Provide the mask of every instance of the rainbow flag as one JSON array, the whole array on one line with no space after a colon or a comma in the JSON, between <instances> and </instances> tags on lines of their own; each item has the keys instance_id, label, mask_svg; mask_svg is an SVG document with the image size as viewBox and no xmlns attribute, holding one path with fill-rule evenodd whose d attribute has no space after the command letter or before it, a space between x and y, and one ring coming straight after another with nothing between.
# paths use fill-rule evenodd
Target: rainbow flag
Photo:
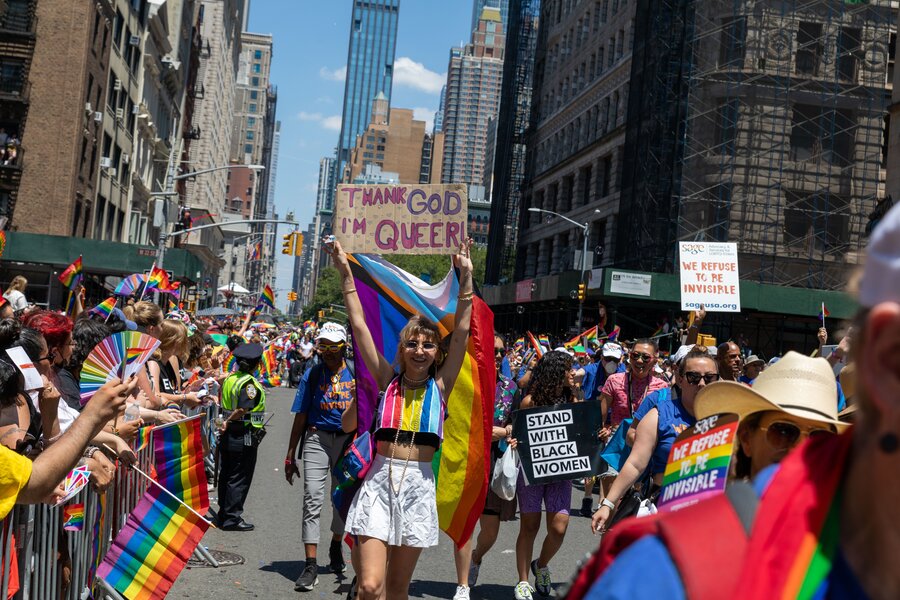
<instances>
[{"instance_id":1,"label":"rainbow flag","mask_svg":"<svg viewBox=\"0 0 900 600\"><path fill-rule=\"evenodd\" d=\"M2 257L2 255L5 249L6 243L6 235L5 231L0 231L0 257Z\"/></svg>"},{"instance_id":2,"label":"rainbow flag","mask_svg":"<svg viewBox=\"0 0 900 600\"><path fill-rule=\"evenodd\" d=\"M75 313L77 301L77 295L74 290L70 290L68 294L67 299L65 310L66 315L73 319L76 317Z\"/></svg>"},{"instance_id":3,"label":"rainbow flag","mask_svg":"<svg viewBox=\"0 0 900 600\"><path fill-rule=\"evenodd\" d=\"M168 292L172 287L165 269L157 267L154 263L148 276L145 291L152 289L156 289L161 292Z\"/></svg>"},{"instance_id":4,"label":"rainbow flag","mask_svg":"<svg viewBox=\"0 0 900 600\"><path fill-rule=\"evenodd\" d=\"M155 485L151 484L117 535L96 574L129 600L164 599L210 525Z\"/></svg>"},{"instance_id":5,"label":"rainbow flag","mask_svg":"<svg viewBox=\"0 0 900 600\"><path fill-rule=\"evenodd\" d=\"M438 516L441 527L460 547L468 540L483 509L489 478L490 444L496 376L493 358L493 312L478 296L474 297L468 352L447 402L447 411L452 417L445 422L443 443L433 462L436 479ZM391 361L396 353L399 332L413 314L421 314L437 324L442 336L449 335L453 330L459 283L452 271L441 283L430 285L375 255L356 254L348 256L356 287L369 329L379 351ZM372 423L377 405L379 389L362 360L356 360L359 431L366 431Z\"/></svg>"},{"instance_id":6,"label":"rainbow flag","mask_svg":"<svg viewBox=\"0 0 900 600\"><path fill-rule=\"evenodd\" d=\"M587 344L591 340L597 340L597 326L593 326L587 330L577 335L568 341L563 344L565 347L570 348L580 344L582 336Z\"/></svg>"},{"instance_id":7,"label":"rainbow flag","mask_svg":"<svg viewBox=\"0 0 900 600\"><path fill-rule=\"evenodd\" d=\"M251 249L249 253L249 262L260 260L262 255L261 249L262 247L262 242L260 241L252 245Z\"/></svg>"},{"instance_id":8,"label":"rainbow flag","mask_svg":"<svg viewBox=\"0 0 900 600\"><path fill-rule=\"evenodd\" d=\"M180 290L181 282L179 281L170 282L169 290L165 290L170 294L176 299L180 301L181 288Z\"/></svg>"},{"instance_id":9,"label":"rainbow flag","mask_svg":"<svg viewBox=\"0 0 900 600\"><path fill-rule=\"evenodd\" d=\"M148 426L144 426L139 429L138 432L136 443L137 444L134 450L135 453L139 452L145 448L149 444L151 440L152 431L154 426L149 424Z\"/></svg>"},{"instance_id":10,"label":"rainbow flag","mask_svg":"<svg viewBox=\"0 0 900 600\"><path fill-rule=\"evenodd\" d=\"M621 332L620 328L617 324L613 329L608 335L606 339L609 342L616 342Z\"/></svg>"},{"instance_id":11,"label":"rainbow flag","mask_svg":"<svg viewBox=\"0 0 900 600\"><path fill-rule=\"evenodd\" d=\"M274 293L271 287L267 284L264 288L260 295L257 307L257 310L261 309L263 306L267 306L272 309L275 309L275 300Z\"/></svg>"},{"instance_id":12,"label":"rainbow flag","mask_svg":"<svg viewBox=\"0 0 900 600\"><path fill-rule=\"evenodd\" d=\"M536 353L539 358L543 356L544 351L541 345L530 331L526 331L527 336L530 344Z\"/></svg>"},{"instance_id":13,"label":"rainbow flag","mask_svg":"<svg viewBox=\"0 0 900 600\"><path fill-rule=\"evenodd\" d=\"M82 261L82 257L81 256L65 269L58 277L59 281L68 289L73 290L81 284L83 278Z\"/></svg>"},{"instance_id":14,"label":"rainbow flag","mask_svg":"<svg viewBox=\"0 0 900 600\"><path fill-rule=\"evenodd\" d=\"M825 318L830 316L830 312L827 309L824 303L825 302L822 302L820 311L818 315L819 320L824 322Z\"/></svg>"},{"instance_id":15,"label":"rainbow flag","mask_svg":"<svg viewBox=\"0 0 900 600\"><path fill-rule=\"evenodd\" d=\"M204 452L199 418L193 417L174 424L155 428L153 437L157 480L161 485L201 514L205 514L209 508L209 501L207 489L207 479L204 464Z\"/></svg>"},{"instance_id":16,"label":"rainbow flag","mask_svg":"<svg viewBox=\"0 0 900 600\"><path fill-rule=\"evenodd\" d=\"M263 353L259 368L260 374L258 378L261 383L269 387L279 387L281 384L281 379L277 371L278 362L276 356L276 349L274 344L270 344Z\"/></svg>"},{"instance_id":17,"label":"rainbow flag","mask_svg":"<svg viewBox=\"0 0 900 600\"><path fill-rule=\"evenodd\" d=\"M110 296L108 299L89 310L89 314L96 315L102 317L106 322L116 306L117 300L116 296Z\"/></svg>"},{"instance_id":18,"label":"rainbow flag","mask_svg":"<svg viewBox=\"0 0 900 600\"><path fill-rule=\"evenodd\" d=\"M67 531L80 531L84 528L85 514L84 503L75 503L64 506L63 511L63 529Z\"/></svg>"},{"instance_id":19,"label":"rainbow flag","mask_svg":"<svg viewBox=\"0 0 900 600\"><path fill-rule=\"evenodd\" d=\"M514 346L517 350L522 348L525 344L525 339L524 337L520 337L515 341Z\"/></svg>"},{"instance_id":20,"label":"rainbow flag","mask_svg":"<svg viewBox=\"0 0 900 600\"><path fill-rule=\"evenodd\" d=\"M552 349L551 343L549 337L545 335L539 335L538 337L538 341L541 345L543 347L549 350Z\"/></svg>"}]
</instances>

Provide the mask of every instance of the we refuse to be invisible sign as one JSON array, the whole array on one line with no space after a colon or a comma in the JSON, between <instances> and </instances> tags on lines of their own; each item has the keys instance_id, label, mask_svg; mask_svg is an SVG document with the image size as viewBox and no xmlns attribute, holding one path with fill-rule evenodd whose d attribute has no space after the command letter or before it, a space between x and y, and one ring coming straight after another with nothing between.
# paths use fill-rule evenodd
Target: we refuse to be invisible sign
<instances>
[{"instance_id":1,"label":"we refuse to be invisible sign","mask_svg":"<svg viewBox=\"0 0 900 600\"><path fill-rule=\"evenodd\" d=\"M596 468L598 445L599 414L589 404L573 403L547 407L541 407L521 410L516 413L513 425L513 435L518 441L519 455L527 482L532 484L576 479L592 474Z\"/></svg>"},{"instance_id":2,"label":"we refuse to be invisible sign","mask_svg":"<svg viewBox=\"0 0 900 600\"><path fill-rule=\"evenodd\" d=\"M334 234L344 249L351 252L423 254L454 254L467 236L467 197L466 186L462 184L438 185L357 185L345 184L338 186L335 207Z\"/></svg>"}]
</instances>

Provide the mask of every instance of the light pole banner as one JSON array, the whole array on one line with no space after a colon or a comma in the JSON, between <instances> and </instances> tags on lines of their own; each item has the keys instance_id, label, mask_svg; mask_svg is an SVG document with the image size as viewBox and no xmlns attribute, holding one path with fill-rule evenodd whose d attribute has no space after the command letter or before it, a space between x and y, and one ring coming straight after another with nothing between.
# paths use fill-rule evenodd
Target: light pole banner
<instances>
[{"instance_id":1,"label":"light pole banner","mask_svg":"<svg viewBox=\"0 0 900 600\"><path fill-rule=\"evenodd\" d=\"M687 311L699 309L702 303L708 312L741 312L737 247L735 243L697 242L679 242L680 285L681 309Z\"/></svg>"},{"instance_id":2,"label":"light pole banner","mask_svg":"<svg viewBox=\"0 0 900 600\"><path fill-rule=\"evenodd\" d=\"M456 254L460 244L467 236L467 187L463 184L435 185L363 185L343 184L338 186L335 204L335 215L332 230L343 249L349 252L387 254Z\"/></svg>"}]
</instances>

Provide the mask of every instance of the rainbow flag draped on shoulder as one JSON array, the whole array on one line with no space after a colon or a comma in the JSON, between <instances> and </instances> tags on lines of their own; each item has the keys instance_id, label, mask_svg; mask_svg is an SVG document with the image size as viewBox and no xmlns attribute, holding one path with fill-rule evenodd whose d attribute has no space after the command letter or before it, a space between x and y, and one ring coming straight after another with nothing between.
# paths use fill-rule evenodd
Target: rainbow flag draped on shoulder
<instances>
[{"instance_id":1,"label":"rainbow flag draped on shoulder","mask_svg":"<svg viewBox=\"0 0 900 600\"><path fill-rule=\"evenodd\" d=\"M440 526L460 547L468 540L482 511L489 481L489 455L496 376L493 355L493 312L477 295L474 300L467 360L463 364L447 403L447 414L453 416L444 422L444 441L433 462L437 483L437 503ZM348 257L367 324L378 349L389 361L394 359L401 329L414 314L420 314L437 323L443 337L453 331L459 283L453 271L438 285L429 285L376 255L354 254ZM356 366L359 431L366 431L371 424L377 407L378 393L377 385L362 361L358 359Z\"/></svg>"}]
</instances>

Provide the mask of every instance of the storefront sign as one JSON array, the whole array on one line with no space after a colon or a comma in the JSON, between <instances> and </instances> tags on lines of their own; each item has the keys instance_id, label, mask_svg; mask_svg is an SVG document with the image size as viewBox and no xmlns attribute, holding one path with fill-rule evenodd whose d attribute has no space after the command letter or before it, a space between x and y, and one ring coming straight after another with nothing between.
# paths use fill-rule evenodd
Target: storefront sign
<instances>
[{"instance_id":1,"label":"storefront sign","mask_svg":"<svg viewBox=\"0 0 900 600\"><path fill-rule=\"evenodd\" d=\"M652 275L644 273L632 273L617 271L612 271L611 276L610 289L610 293L631 295L649 297L651 293Z\"/></svg>"}]
</instances>

